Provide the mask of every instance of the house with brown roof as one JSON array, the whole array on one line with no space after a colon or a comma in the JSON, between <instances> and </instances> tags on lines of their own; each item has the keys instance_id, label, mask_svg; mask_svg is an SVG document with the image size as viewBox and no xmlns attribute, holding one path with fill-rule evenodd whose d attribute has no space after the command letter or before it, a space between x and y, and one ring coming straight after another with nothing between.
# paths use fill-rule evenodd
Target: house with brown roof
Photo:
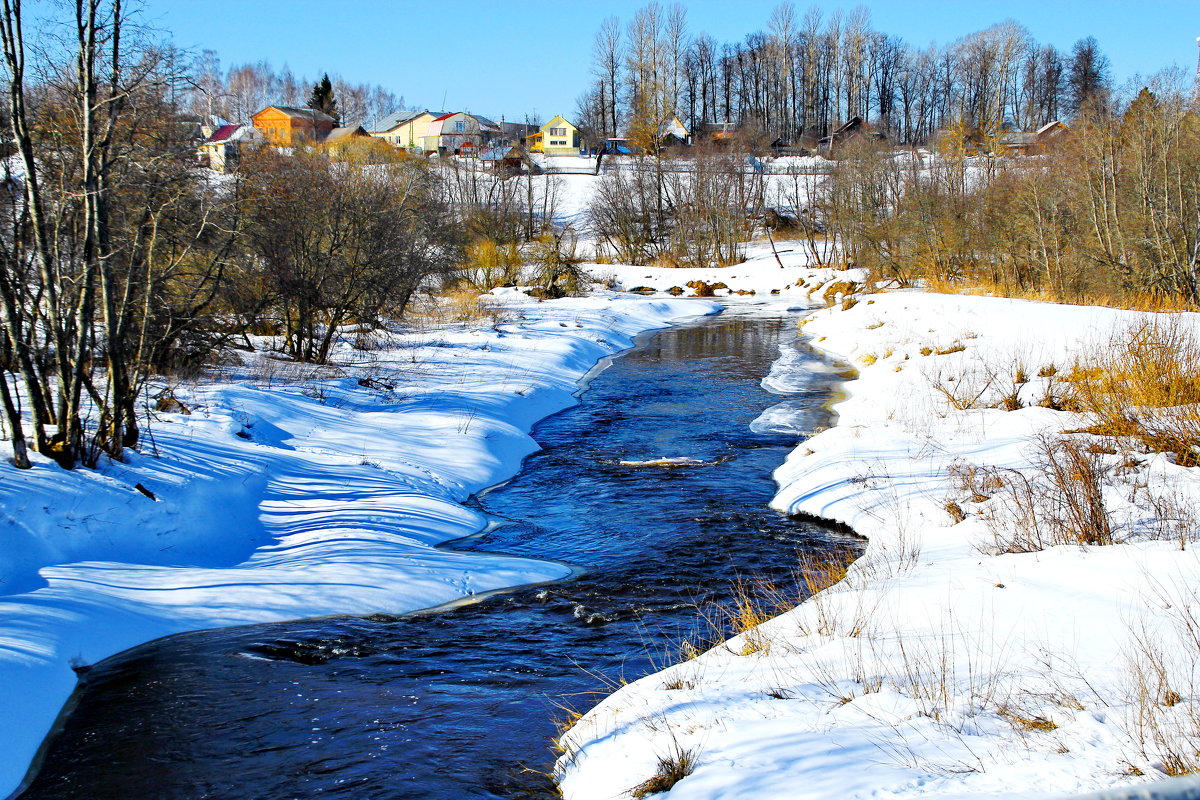
<instances>
[{"instance_id":1,"label":"house with brown roof","mask_svg":"<svg viewBox=\"0 0 1200 800\"><path fill-rule=\"evenodd\" d=\"M999 142L1000 155L1033 155L1042 154L1053 148L1060 141L1069 134L1069 127L1060 121L1056 120L1043 125L1035 131L1030 132L1020 131L1011 131L1003 135Z\"/></svg>"},{"instance_id":2,"label":"house with brown roof","mask_svg":"<svg viewBox=\"0 0 1200 800\"><path fill-rule=\"evenodd\" d=\"M321 147L339 150L348 143L358 138L369 137L369 134L362 125L354 125L334 128L328 134L320 143Z\"/></svg>"},{"instance_id":3,"label":"house with brown roof","mask_svg":"<svg viewBox=\"0 0 1200 800\"><path fill-rule=\"evenodd\" d=\"M254 127L259 130L271 145L289 147L307 143L322 142L336 126L335 118L314 109L286 106L270 106L251 116Z\"/></svg>"},{"instance_id":4,"label":"house with brown roof","mask_svg":"<svg viewBox=\"0 0 1200 800\"><path fill-rule=\"evenodd\" d=\"M856 116L831 132L831 134L818 140L818 152L825 154L832 154L838 149L854 141L867 140L881 142L887 141L887 136L876 130L860 116Z\"/></svg>"}]
</instances>

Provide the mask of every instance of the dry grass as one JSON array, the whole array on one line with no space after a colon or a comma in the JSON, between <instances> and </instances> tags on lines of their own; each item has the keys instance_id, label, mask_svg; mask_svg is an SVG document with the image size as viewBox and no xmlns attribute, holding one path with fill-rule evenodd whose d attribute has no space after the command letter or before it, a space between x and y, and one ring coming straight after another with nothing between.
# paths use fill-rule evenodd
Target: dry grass
<instances>
[{"instance_id":1,"label":"dry grass","mask_svg":"<svg viewBox=\"0 0 1200 800\"><path fill-rule=\"evenodd\" d=\"M694 280L686 283L685 286L692 289L694 293L693 297L711 297L715 296L716 291L723 289L728 290L729 288L725 283L720 281L710 284L701 280Z\"/></svg>"},{"instance_id":2,"label":"dry grass","mask_svg":"<svg viewBox=\"0 0 1200 800\"><path fill-rule=\"evenodd\" d=\"M950 466L949 474L966 500L978 503L997 498L987 518L994 542L988 553L1012 553L1035 552L1059 545L1112 545L1116 540L1113 521L1104 499L1104 485L1109 469L1105 462L1105 453L1073 438L1044 436L1035 440L1034 468L1030 470L988 468L959 463Z\"/></svg>"},{"instance_id":3,"label":"dry grass","mask_svg":"<svg viewBox=\"0 0 1200 800\"><path fill-rule=\"evenodd\" d=\"M1189 544L1194 544L1200 537L1200 524L1193 505L1185 495L1169 484L1161 487L1152 485L1149 481L1138 493L1153 513L1152 521L1147 532L1152 539L1176 542L1180 550L1186 550Z\"/></svg>"},{"instance_id":4,"label":"dry grass","mask_svg":"<svg viewBox=\"0 0 1200 800\"><path fill-rule=\"evenodd\" d=\"M489 290L497 286L517 282L523 260L519 247L514 243L497 243L490 239L483 238L472 243L466 249L465 265L460 273L461 279L470 287L480 292Z\"/></svg>"},{"instance_id":5,"label":"dry grass","mask_svg":"<svg viewBox=\"0 0 1200 800\"><path fill-rule=\"evenodd\" d=\"M1022 361L1018 359L1005 364L997 364L982 360L972 362L952 371L940 369L930 374L931 387L943 397L948 405L960 411L990 408L1015 411L1030 405L1035 405L1060 410L1070 405L1070 387L1058 374L1052 364L1038 369L1036 383ZM930 354L948 352L949 348L936 351L924 347L922 352L928 349Z\"/></svg>"},{"instance_id":6,"label":"dry grass","mask_svg":"<svg viewBox=\"0 0 1200 800\"><path fill-rule=\"evenodd\" d=\"M424 296L411 303L405 315L407 320L416 324L438 326L456 323L494 327L514 319L513 313L508 307L480 295L479 290L464 286L448 288L436 295Z\"/></svg>"},{"instance_id":7,"label":"dry grass","mask_svg":"<svg viewBox=\"0 0 1200 800\"><path fill-rule=\"evenodd\" d=\"M1026 731L1049 732L1058 729L1058 725L1052 720L1040 715L1032 714L1017 706L1005 704L998 709L997 713L1006 720L1015 728Z\"/></svg>"},{"instance_id":8,"label":"dry grass","mask_svg":"<svg viewBox=\"0 0 1200 800\"><path fill-rule=\"evenodd\" d=\"M1150 451L1174 453L1183 466L1196 466L1200 460L1200 339L1177 316L1143 322L1113 335L1110 341L1073 369L1067 379L1071 387L1070 401L1074 408L1089 415L1093 423L1085 430L1096 434L1132 438Z\"/></svg>"},{"instance_id":9,"label":"dry grass","mask_svg":"<svg viewBox=\"0 0 1200 800\"><path fill-rule=\"evenodd\" d=\"M665 755L659 757L656 771L653 776L629 790L631 797L638 799L669 791L679 781L693 773L698 764L699 753L694 749L686 749L674 741L671 750Z\"/></svg>"},{"instance_id":10,"label":"dry grass","mask_svg":"<svg viewBox=\"0 0 1200 800\"><path fill-rule=\"evenodd\" d=\"M778 582L764 578L739 578L732 586L732 599L725 605L716 604L700 609L695 632L679 644L676 663L684 663L715 647L727 646L730 639L741 637L741 645L734 652L744 656L771 651L774 633L764 630L762 624L808 600L816 610L817 622L813 632L829 635L842 621L834 605L825 601L820 593L843 580L856 554L848 550L835 549L828 551L802 554L789 580ZM865 621L860 619L854 625L862 625Z\"/></svg>"},{"instance_id":11,"label":"dry grass","mask_svg":"<svg viewBox=\"0 0 1200 800\"><path fill-rule=\"evenodd\" d=\"M836 281L829 284L825 289L822 296L827 305L832 306L839 296L849 296L857 293L863 288L857 282L851 281Z\"/></svg>"},{"instance_id":12,"label":"dry grass","mask_svg":"<svg viewBox=\"0 0 1200 800\"><path fill-rule=\"evenodd\" d=\"M1107 307L1150 312L1166 312L1197 311L1196 307L1181 298L1154 293L1129 291L1117 293L1096 291L1071 293L1067 295L1049 290L1023 289L989 280L983 275L952 281L932 277L927 279L927 288L935 293L992 296L998 296L1044 302Z\"/></svg>"},{"instance_id":13,"label":"dry grass","mask_svg":"<svg viewBox=\"0 0 1200 800\"><path fill-rule=\"evenodd\" d=\"M1200 622L1200 591L1193 586L1178 585L1170 589L1158 583L1153 590L1152 604L1166 609L1169 619L1163 624L1155 626L1144 620L1131 628L1131 643L1126 653L1129 680L1128 713L1129 729L1143 757L1156 762L1165 773L1173 776L1200 773Z\"/></svg>"}]
</instances>

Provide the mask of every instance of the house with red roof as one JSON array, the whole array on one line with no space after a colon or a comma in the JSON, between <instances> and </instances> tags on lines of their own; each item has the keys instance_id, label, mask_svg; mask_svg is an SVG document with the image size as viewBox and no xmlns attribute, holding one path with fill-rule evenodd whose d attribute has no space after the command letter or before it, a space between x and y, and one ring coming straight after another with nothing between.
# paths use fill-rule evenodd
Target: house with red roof
<instances>
[{"instance_id":1,"label":"house with red roof","mask_svg":"<svg viewBox=\"0 0 1200 800\"><path fill-rule=\"evenodd\" d=\"M226 124L219 127L198 145L197 155L200 165L221 173L229 172L235 169L244 149L256 148L266 144L266 138L252 126L235 124Z\"/></svg>"},{"instance_id":2,"label":"house with red roof","mask_svg":"<svg viewBox=\"0 0 1200 800\"><path fill-rule=\"evenodd\" d=\"M500 127L487 118L463 112L450 112L436 117L428 122L425 136L421 137L421 145L425 153L443 155L469 155L477 153L487 144L500 134Z\"/></svg>"}]
</instances>

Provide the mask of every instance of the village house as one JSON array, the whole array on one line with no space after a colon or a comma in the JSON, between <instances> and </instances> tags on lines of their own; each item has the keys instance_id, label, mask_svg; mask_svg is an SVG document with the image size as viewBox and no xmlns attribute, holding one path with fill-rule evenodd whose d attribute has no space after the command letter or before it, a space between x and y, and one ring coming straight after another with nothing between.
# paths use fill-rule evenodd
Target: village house
<instances>
[{"instance_id":1,"label":"village house","mask_svg":"<svg viewBox=\"0 0 1200 800\"><path fill-rule=\"evenodd\" d=\"M677 117L673 115L670 119L666 121L660 126L658 131L659 145L664 148L688 146L692 143L692 137L690 133Z\"/></svg>"},{"instance_id":2,"label":"village house","mask_svg":"<svg viewBox=\"0 0 1200 800\"><path fill-rule=\"evenodd\" d=\"M473 156L479 152L500 133L499 125L484 117L463 112L452 112L436 117L428 123L426 133L421 139L421 146L426 154Z\"/></svg>"},{"instance_id":3,"label":"village house","mask_svg":"<svg viewBox=\"0 0 1200 800\"><path fill-rule=\"evenodd\" d=\"M225 124L216 129L210 136L197 146L197 155L200 165L221 173L233 171L239 162L244 149L252 149L266 145L266 139L257 129L251 126L234 124Z\"/></svg>"},{"instance_id":4,"label":"village house","mask_svg":"<svg viewBox=\"0 0 1200 800\"><path fill-rule=\"evenodd\" d=\"M320 147L339 154L344 151L346 147L356 139L363 138L369 138L368 132L360 125L334 128L320 143Z\"/></svg>"},{"instance_id":5,"label":"village house","mask_svg":"<svg viewBox=\"0 0 1200 800\"><path fill-rule=\"evenodd\" d=\"M1051 149L1069 133L1069 127L1060 121L1056 120L1044 125L1034 132L1010 131L1002 136L999 142L1000 155L1020 155L1024 156L1042 154Z\"/></svg>"},{"instance_id":6,"label":"village house","mask_svg":"<svg viewBox=\"0 0 1200 800\"><path fill-rule=\"evenodd\" d=\"M723 121L721 122L708 122L702 123L699 127L700 136L704 139L712 142L716 144L728 144L734 137L737 132L737 124L731 121Z\"/></svg>"},{"instance_id":7,"label":"village house","mask_svg":"<svg viewBox=\"0 0 1200 800\"><path fill-rule=\"evenodd\" d=\"M519 147L500 145L483 150L478 157L481 164L499 172L515 172L520 170L524 161L524 156Z\"/></svg>"},{"instance_id":8,"label":"village house","mask_svg":"<svg viewBox=\"0 0 1200 800\"><path fill-rule=\"evenodd\" d=\"M561 116L556 116L541 127L539 131L526 137L527 149L531 152L542 153L546 155L578 155L580 151L580 135L577 128Z\"/></svg>"},{"instance_id":9,"label":"village house","mask_svg":"<svg viewBox=\"0 0 1200 800\"><path fill-rule=\"evenodd\" d=\"M409 150L419 150L423 149L421 140L428 132L430 122L437 118L445 116L448 112L423 110L407 110L395 112L379 120L368 132L372 136L380 138L392 145Z\"/></svg>"},{"instance_id":10,"label":"village house","mask_svg":"<svg viewBox=\"0 0 1200 800\"><path fill-rule=\"evenodd\" d=\"M313 109L285 106L269 106L251 116L254 128L258 129L271 145L286 147L323 141L336 126L336 122L333 117Z\"/></svg>"},{"instance_id":11,"label":"village house","mask_svg":"<svg viewBox=\"0 0 1200 800\"><path fill-rule=\"evenodd\" d=\"M499 133L492 143L494 146L506 148L523 145L528 135L538 132L538 126L524 123L517 123L501 121L499 125Z\"/></svg>"},{"instance_id":12,"label":"village house","mask_svg":"<svg viewBox=\"0 0 1200 800\"><path fill-rule=\"evenodd\" d=\"M876 131L860 117L856 116L836 129L829 135L818 140L818 152L825 154L833 154L840 148L856 141L869 140L880 142L884 142L888 139L885 134Z\"/></svg>"}]
</instances>

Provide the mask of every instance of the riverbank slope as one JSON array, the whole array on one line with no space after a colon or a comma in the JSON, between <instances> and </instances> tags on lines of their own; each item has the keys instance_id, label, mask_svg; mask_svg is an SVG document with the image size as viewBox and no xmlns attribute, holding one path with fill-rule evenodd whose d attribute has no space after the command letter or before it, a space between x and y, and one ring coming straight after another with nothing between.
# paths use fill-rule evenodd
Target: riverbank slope
<instances>
[{"instance_id":1,"label":"riverbank slope","mask_svg":"<svg viewBox=\"0 0 1200 800\"><path fill-rule=\"evenodd\" d=\"M891 291L815 312L803 328L815 344L858 368L834 427L802 443L775 474L780 489L772 505L784 512L813 514L845 522L870 540L866 551L841 580L791 611L717 648L620 689L564 735L560 785L569 800L621 798L658 775L682 775L670 798L709 798L1047 797L1165 776L1195 762L1200 700L1200 579L1195 508L1200 496L1200 477L1168 455L1116 438L1076 432L1095 421L1080 412L1058 410L1073 365L1107 357L1152 315L994 298ZM1102 529L1113 545L1066 543L1060 533ZM1170 324L1196 335L1196 315L1181 315ZM829 581L809 571L818 588Z\"/></svg>"}]
</instances>

